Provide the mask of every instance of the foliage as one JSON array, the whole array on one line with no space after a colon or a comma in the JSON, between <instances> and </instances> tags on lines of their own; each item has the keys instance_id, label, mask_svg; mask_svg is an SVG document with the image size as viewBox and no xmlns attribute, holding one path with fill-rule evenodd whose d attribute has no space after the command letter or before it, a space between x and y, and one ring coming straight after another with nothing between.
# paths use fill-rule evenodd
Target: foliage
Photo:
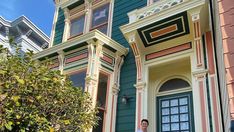
<instances>
[{"instance_id":1,"label":"foliage","mask_svg":"<svg viewBox=\"0 0 234 132\"><path fill-rule=\"evenodd\" d=\"M0 131L18 131L22 132L27 131L74 131L83 132L90 128L97 123L96 109L92 108L91 98L88 93L84 92L79 88L73 87L68 79L58 71L49 69L49 62L44 63L40 63L32 59L32 52L26 53L23 58L18 55L19 48L14 56L6 49L0 47L0 56L5 56L0 59Z\"/></svg>"}]
</instances>

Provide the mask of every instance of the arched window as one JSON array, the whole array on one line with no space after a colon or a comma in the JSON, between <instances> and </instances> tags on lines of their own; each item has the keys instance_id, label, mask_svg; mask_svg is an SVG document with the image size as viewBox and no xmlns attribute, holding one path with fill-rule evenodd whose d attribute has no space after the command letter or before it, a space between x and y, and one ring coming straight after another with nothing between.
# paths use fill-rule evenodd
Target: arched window
<instances>
[{"instance_id":1,"label":"arched window","mask_svg":"<svg viewBox=\"0 0 234 132\"><path fill-rule=\"evenodd\" d=\"M169 91L170 90L174 90L182 88L186 88L190 87L190 85L187 81L177 78L173 79L167 81L163 84L159 90L159 92Z\"/></svg>"}]
</instances>

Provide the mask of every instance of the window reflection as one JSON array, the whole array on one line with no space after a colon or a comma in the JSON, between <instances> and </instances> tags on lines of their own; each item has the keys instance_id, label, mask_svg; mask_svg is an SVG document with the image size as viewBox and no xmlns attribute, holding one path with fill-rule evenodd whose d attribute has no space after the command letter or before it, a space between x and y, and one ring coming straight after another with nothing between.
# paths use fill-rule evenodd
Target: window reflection
<instances>
[{"instance_id":1,"label":"window reflection","mask_svg":"<svg viewBox=\"0 0 234 132\"><path fill-rule=\"evenodd\" d=\"M71 82L72 80L73 86L78 87L82 87L83 91L84 90L85 84L86 70L78 72L77 72L69 75Z\"/></svg>"}]
</instances>

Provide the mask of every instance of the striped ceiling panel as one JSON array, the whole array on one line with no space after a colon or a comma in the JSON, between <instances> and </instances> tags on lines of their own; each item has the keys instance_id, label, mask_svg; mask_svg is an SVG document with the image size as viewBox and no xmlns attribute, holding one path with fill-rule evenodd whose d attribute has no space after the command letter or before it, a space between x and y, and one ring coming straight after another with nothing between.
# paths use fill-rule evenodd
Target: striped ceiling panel
<instances>
[{"instance_id":1,"label":"striped ceiling panel","mask_svg":"<svg viewBox=\"0 0 234 132\"><path fill-rule=\"evenodd\" d=\"M142 41L145 46L146 47L154 45L171 39L182 36L188 34L189 34L189 26L188 21L187 12L183 12L178 14L167 18L162 20L138 29L139 36L140 36Z\"/></svg>"}]
</instances>

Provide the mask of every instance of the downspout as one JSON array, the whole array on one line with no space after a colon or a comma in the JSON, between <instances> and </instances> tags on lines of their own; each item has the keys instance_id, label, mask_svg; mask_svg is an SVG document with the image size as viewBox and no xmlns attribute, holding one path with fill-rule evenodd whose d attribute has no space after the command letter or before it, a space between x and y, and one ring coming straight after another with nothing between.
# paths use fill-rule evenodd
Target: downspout
<instances>
[{"instance_id":1,"label":"downspout","mask_svg":"<svg viewBox=\"0 0 234 132\"><path fill-rule=\"evenodd\" d=\"M220 107L221 112L222 124L222 131L224 132L225 125L224 124L223 108L221 107L223 106L222 101L221 93L220 82L219 72L218 68L219 64L218 66L217 55L217 51L215 47L217 46L215 46L216 44L215 32L214 19L214 15L212 9L213 9L213 5L212 4L213 0L209 0L209 6L211 19L212 33L213 42L214 50L214 55L216 67L217 75L217 82L219 95L220 99L219 100L221 108Z\"/></svg>"}]
</instances>

